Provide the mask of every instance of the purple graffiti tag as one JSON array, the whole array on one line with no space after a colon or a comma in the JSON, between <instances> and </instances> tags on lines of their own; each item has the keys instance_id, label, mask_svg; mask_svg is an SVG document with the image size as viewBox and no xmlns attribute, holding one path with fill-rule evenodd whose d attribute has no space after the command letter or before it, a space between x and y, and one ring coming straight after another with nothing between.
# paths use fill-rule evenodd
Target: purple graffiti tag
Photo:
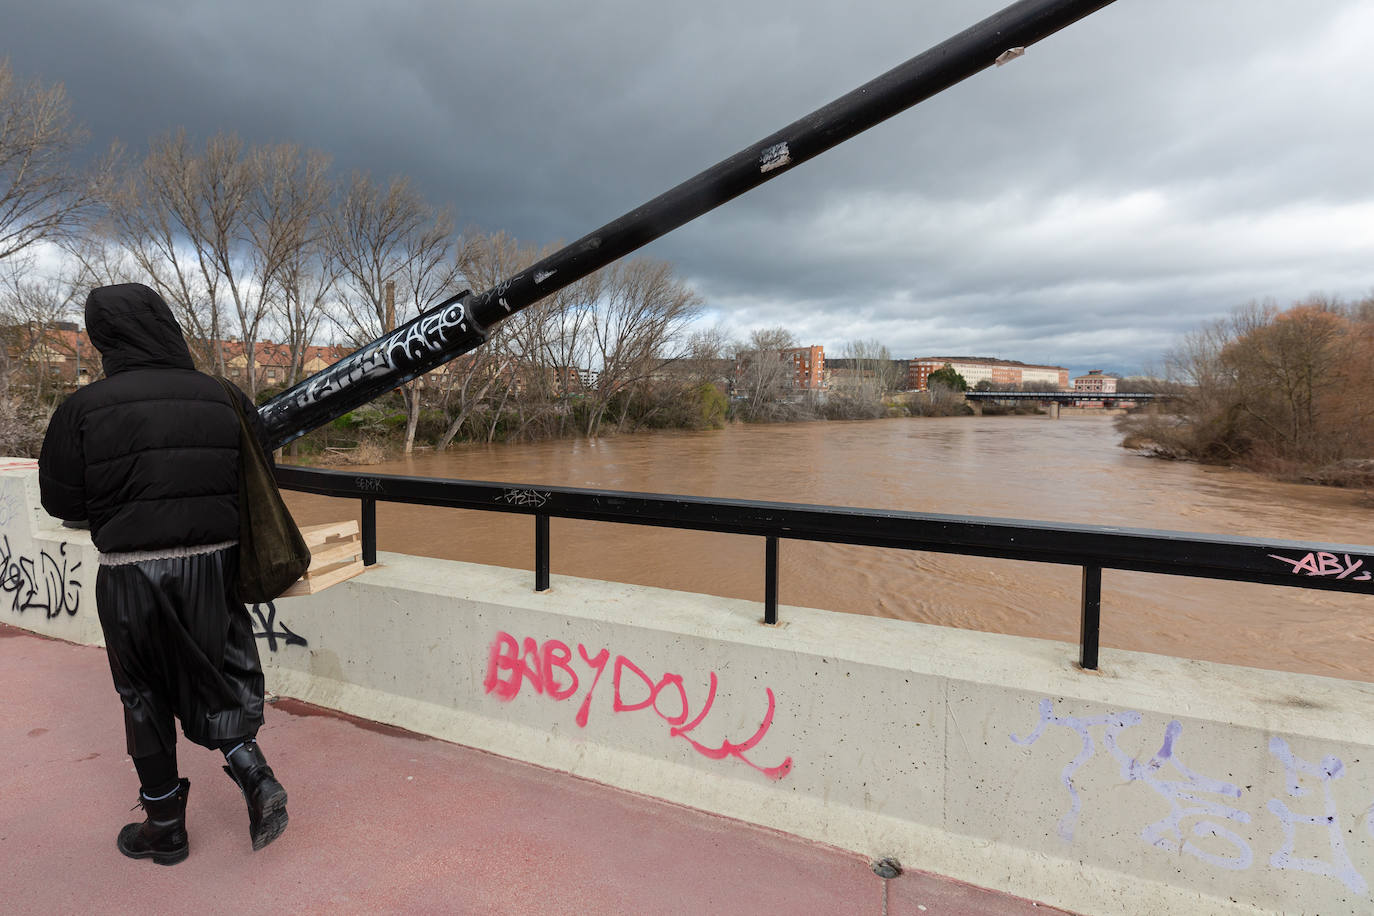
<instances>
[{"instance_id":1,"label":"purple graffiti tag","mask_svg":"<svg viewBox=\"0 0 1374 916\"><path fill-rule=\"evenodd\" d=\"M1060 838L1071 843L1083 802L1072 778L1094 755L1095 749L1090 729L1097 727L1106 727L1105 740L1111 747L1120 731L1138 724L1142 718L1140 712L1109 713L1101 716L1084 718L1067 716L1063 717L1055 716L1052 700L1045 698L1039 704L1040 719L1032 733L1024 738L1010 734L1010 741L1026 748L1033 745L1042 735L1048 725L1059 725L1076 732L1083 741L1079 752L1061 772L1061 778L1070 796L1070 810L1061 817L1057 828Z\"/></svg>"},{"instance_id":2,"label":"purple graffiti tag","mask_svg":"<svg viewBox=\"0 0 1374 916\"><path fill-rule=\"evenodd\" d=\"M1346 852L1331 784L1343 775L1344 765L1340 759L1329 755L1323 758L1320 764L1313 764L1296 756L1282 737L1271 737L1269 749L1285 766L1289 796L1302 798L1312 791L1300 784L1300 777L1304 775L1318 780L1322 786L1324 798L1324 813L1319 815L1303 815L1295 813L1280 799L1273 797L1266 806L1284 825L1285 839L1283 847L1271 856L1270 864L1276 868L1297 870L1338 879L1353 893L1364 894L1369 890L1368 883L1355 868ZM1333 861L1294 855L1296 828L1300 823L1326 827Z\"/></svg>"},{"instance_id":3,"label":"purple graffiti tag","mask_svg":"<svg viewBox=\"0 0 1374 916\"><path fill-rule=\"evenodd\" d=\"M1184 839L1181 825L1184 819L1192 817L1221 818L1241 824L1251 823L1251 814L1217 801L1201 797L1201 793L1214 793L1239 800L1242 792L1238 786L1195 773L1184 765L1178 757L1176 744L1182 732L1182 724L1177 720L1170 720L1160 750L1148 761L1143 764L1120 749L1112 735L1104 739L1127 781L1141 781L1170 802L1170 815L1144 829L1140 835L1145 842L1169 852L1182 851L1210 864L1232 870L1246 870L1253 862L1252 850L1243 838L1215 820L1202 820L1192 825L1191 832L1195 837L1218 837L1233 845L1237 854L1230 857L1214 854ZM1166 762L1182 776L1182 780L1162 779L1157 775Z\"/></svg>"}]
</instances>

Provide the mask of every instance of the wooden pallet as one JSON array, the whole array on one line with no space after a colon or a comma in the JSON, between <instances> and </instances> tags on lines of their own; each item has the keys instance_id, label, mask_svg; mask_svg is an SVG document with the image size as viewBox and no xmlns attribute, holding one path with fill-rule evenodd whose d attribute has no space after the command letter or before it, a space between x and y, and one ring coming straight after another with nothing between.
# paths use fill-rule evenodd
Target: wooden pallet
<instances>
[{"instance_id":1,"label":"wooden pallet","mask_svg":"<svg viewBox=\"0 0 1374 916\"><path fill-rule=\"evenodd\" d=\"M324 524L302 528L301 533L312 554L312 560L305 574L284 592L281 597L310 595L364 572L358 521L350 520L344 522Z\"/></svg>"}]
</instances>

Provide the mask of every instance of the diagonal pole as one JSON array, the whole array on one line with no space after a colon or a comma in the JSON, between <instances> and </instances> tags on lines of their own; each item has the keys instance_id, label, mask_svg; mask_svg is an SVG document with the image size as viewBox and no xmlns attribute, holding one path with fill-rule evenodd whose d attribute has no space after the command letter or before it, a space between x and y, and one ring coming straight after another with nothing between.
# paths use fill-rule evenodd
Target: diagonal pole
<instances>
[{"instance_id":1,"label":"diagonal pole","mask_svg":"<svg viewBox=\"0 0 1374 916\"><path fill-rule=\"evenodd\" d=\"M484 343L489 328L528 306L705 213L998 62L1110 4L1113 0L1021 0L746 148L552 254L517 275L475 296L466 292L442 301L405 325L372 342L266 403L259 411L275 448Z\"/></svg>"}]
</instances>

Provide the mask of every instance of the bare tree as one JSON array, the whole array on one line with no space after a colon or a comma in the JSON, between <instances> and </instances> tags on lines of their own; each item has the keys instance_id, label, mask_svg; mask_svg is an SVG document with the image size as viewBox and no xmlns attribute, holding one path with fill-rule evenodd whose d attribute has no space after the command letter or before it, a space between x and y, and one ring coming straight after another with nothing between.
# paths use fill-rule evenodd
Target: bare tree
<instances>
[{"instance_id":1,"label":"bare tree","mask_svg":"<svg viewBox=\"0 0 1374 916\"><path fill-rule=\"evenodd\" d=\"M784 359L784 352L797 346L792 333L782 326L752 330L748 343L737 351L737 383L750 415L758 415L778 400L791 384L794 366Z\"/></svg>"},{"instance_id":2,"label":"bare tree","mask_svg":"<svg viewBox=\"0 0 1374 916\"><path fill-rule=\"evenodd\" d=\"M447 213L436 212L403 177L393 178L386 187L377 186L366 174L354 174L330 220L328 229L329 251L340 271L342 313L335 319L357 346L376 338L399 322L414 316L454 278L457 268L451 257L453 242L452 220ZM402 386L407 408L407 453L412 449L414 431L420 408L420 384L418 380ZM400 303L400 312L389 314L395 303ZM388 287L396 298L388 300Z\"/></svg>"},{"instance_id":3,"label":"bare tree","mask_svg":"<svg viewBox=\"0 0 1374 916\"><path fill-rule=\"evenodd\" d=\"M85 132L73 123L64 87L59 83L47 86L35 81L23 86L16 80L8 60L0 60L0 265L42 241L60 241L71 237L98 198L97 189L105 164L95 173L83 174L73 168L72 156L85 140Z\"/></svg>"},{"instance_id":4,"label":"bare tree","mask_svg":"<svg viewBox=\"0 0 1374 916\"><path fill-rule=\"evenodd\" d=\"M63 245L76 271L75 282L78 286L90 288L138 281L144 278L130 254L118 241L112 224L108 219L91 224L85 233L68 241Z\"/></svg>"},{"instance_id":5,"label":"bare tree","mask_svg":"<svg viewBox=\"0 0 1374 916\"><path fill-rule=\"evenodd\" d=\"M461 430L493 395L499 396L500 402L488 426L488 440L494 435L501 408L515 394L516 380L513 370L519 346L510 343L540 304L493 328L485 345L447 364L442 374L441 404L448 420L447 427L436 443L436 449L445 450ZM455 261L458 276L470 289L488 290L518 273L538 259L535 251L502 232L487 234L476 228L465 231L457 246Z\"/></svg>"},{"instance_id":6,"label":"bare tree","mask_svg":"<svg viewBox=\"0 0 1374 916\"><path fill-rule=\"evenodd\" d=\"M841 357L848 361L854 372L855 387L861 395L870 399L878 399L895 388L899 372L888 348L875 338L847 341L840 349Z\"/></svg>"},{"instance_id":7,"label":"bare tree","mask_svg":"<svg viewBox=\"0 0 1374 916\"><path fill-rule=\"evenodd\" d=\"M829 395L820 407L824 416L835 419L881 418L886 411L885 397L895 386L900 373L887 348L875 339L851 340L842 345L838 359L827 361L827 367L831 370Z\"/></svg>"},{"instance_id":8,"label":"bare tree","mask_svg":"<svg viewBox=\"0 0 1374 916\"><path fill-rule=\"evenodd\" d=\"M254 216L249 225L264 288L276 294L266 304L280 329L289 359L286 384L293 385L303 377L306 351L316 337L325 312L325 306L340 271L330 254L325 240L325 220L331 192L328 176L328 158L317 152L303 152L293 145L281 145L256 152L259 185L253 206Z\"/></svg>"},{"instance_id":9,"label":"bare tree","mask_svg":"<svg viewBox=\"0 0 1374 916\"><path fill-rule=\"evenodd\" d=\"M599 300L589 313L593 355L598 372L596 384L588 391L585 434L591 437L597 435L608 412L617 400L624 401L662 365L670 348L699 308L700 299L685 282L675 277L671 263L640 257L604 268ZM628 403L619 404L621 425L627 416Z\"/></svg>"},{"instance_id":10,"label":"bare tree","mask_svg":"<svg viewBox=\"0 0 1374 916\"><path fill-rule=\"evenodd\" d=\"M447 212L432 214L432 219L406 238L403 248L403 265L397 295L404 303L403 313L406 320L423 312L427 305L437 301L453 286L458 268L452 257L454 230L452 220ZM408 410L404 447L406 455L412 451L421 407L424 382L422 378L402 387Z\"/></svg>"},{"instance_id":11,"label":"bare tree","mask_svg":"<svg viewBox=\"0 0 1374 916\"><path fill-rule=\"evenodd\" d=\"M78 354L69 350L58 331L58 325L77 308L77 290L69 274L55 275L25 271L6 271L0 278L0 325L5 331L0 347L20 357L5 367L8 382L20 382L31 405L46 409L63 390L63 364ZM73 382L79 376L73 371Z\"/></svg>"},{"instance_id":12,"label":"bare tree","mask_svg":"<svg viewBox=\"0 0 1374 916\"><path fill-rule=\"evenodd\" d=\"M222 343L225 324L221 306L221 277L205 245L191 241L206 238L200 191L202 167L185 134L181 131L152 140L148 156L111 188L109 204L110 220L116 240L124 247L143 276L168 301L183 328L196 362L221 375L226 371Z\"/></svg>"},{"instance_id":13,"label":"bare tree","mask_svg":"<svg viewBox=\"0 0 1374 916\"><path fill-rule=\"evenodd\" d=\"M689 382L695 385L712 383L727 391L733 382L733 365L727 366L728 355L731 351L732 345L728 332L719 324L708 328L698 329L689 336L684 347L683 363L686 376Z\"/></svg>"},{"instance_id":14,"label":"bare tree","mask_svg":"<svg viewBox=\"0 0 1374 916\"><path fill-rule=\"evenodd\" d=\"M592 390L593 335L592 330L597 305L602 293L605 273L597 271L559 290L513 318L502 340L504 350L513 361L516 384L513 408L517 419L511 434L520 438L531 434L558 435L566 434L578 405L585 407Z\"/></svg>"},{"instance_id":15,"label":"bare tree","mask_svg":"<svg viewBox=\"0 0 1374 916\"><path fill-rule=\"evenodd\" d=\"M282 205L262 179L263 158L255 151L246 154L241 140L233 134L220 134L210 138L193 171L185 227L199 260L218 275L219 288L226 292L235 313L244 355L248 393L252 397L257 391L256 348L260 327L268 311L266 296L280 264L282 222L276 209Z\"/></svg>"},{"instance_id":16,"label":"bare tree","mask_svg":"<svg viewBox=\"0 0 1374 916\"><path fill-rule=\"evenodd\" d=\"M285 330L292 363L287 376L299 375L302 350L318 326L319 312L333 278L320 246L321 217L328 199L327 159L289 144L249 149L234 134L216 134L197 152L183 130L152 140L147 158L111 194L111 225L133 262L174 307L198 360L222 375L227 367L222 342L231 325L241 340L249 394L257 392L257 342L273 311Z\"/></svg>"}]
</instances>

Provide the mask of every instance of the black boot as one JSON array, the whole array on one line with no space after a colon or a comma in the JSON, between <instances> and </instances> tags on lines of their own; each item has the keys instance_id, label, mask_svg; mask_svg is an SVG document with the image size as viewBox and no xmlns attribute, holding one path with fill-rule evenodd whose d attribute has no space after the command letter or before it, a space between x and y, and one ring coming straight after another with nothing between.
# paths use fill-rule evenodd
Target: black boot
<instances>
[{"instance_id":1,"label":"black boot","mask_svg":"<svg viewBox=\"0 0 1374 916\"><path fill-rule=\"evenodd\" d=\"M152 858L156 864L170 866L185 860L189 853L189 843L185 823L185 816L190 780L182 778L175 793L163 799L149 800L140 793L140 804L148 815L144 822L125 825L119 833L117 843L119 851L130 858Z\"/></svg>"},{"instance_id":2,"label":"black boot","mask_svg":"<svg viewBox=\"0 0 1374 916\"><path fill-rule=\"evenodd\" d=\"M286 828L288 821L286 792L274 775L254 741L246 741L225 757L229 765L224 767L225 771L239 786L245 796L250 818L250 834L254 851L261 849L279 836Z\"/></svg>"}]
</instances>

